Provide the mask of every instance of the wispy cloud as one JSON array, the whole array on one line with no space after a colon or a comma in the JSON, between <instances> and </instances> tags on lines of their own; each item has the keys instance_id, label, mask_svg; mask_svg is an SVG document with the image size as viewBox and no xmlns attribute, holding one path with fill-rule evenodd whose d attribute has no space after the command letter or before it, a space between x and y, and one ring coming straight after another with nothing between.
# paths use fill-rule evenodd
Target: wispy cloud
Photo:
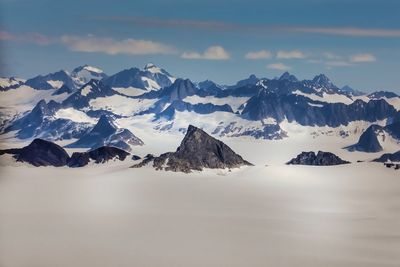
<instances>
[{"instance_id":1,"label":"wispy cloud","mask_svg":"<svg viewBox=\"0 0 400 267\"><path fill-rule=\"evenodd\" d=\"M294 50L290 51L278 51L276 57L279 59L303 59L307 57L304 53L298 50Z\"/></svg>"},{"instance_id":2,"label":"wispy cloud","mask_svg":"<svg viewBox=\"0 0 400 267\"><path fill-rule=\"evenodd\" d=\"M246 59L254 60L261 59L267 59L272 57L272 53L270 51L266 50L262 50L258 51L252 51L248 52L245 56Z\"/></svg>"},{"instance_id":3,"label":"wispy cloud","mask_svg":"<svg viewBox=\"0 0 400 267\"><path fill-rule=\"evenodd\" d=\"M228 52L221 46L212 46L208 48L203 52L201 54L200 52L192 51L184 52L181 56L182 58L187 59L193 59L214 60L226 60L230 59L230 56Z\"/></svg>"},{"instance_id":4,"label":"wispy cloud","mask_svg":"<svg viewBox=\"0 0 400 267\"><path fill-rule=\"evenodd\" d=\"M91 36L92 35L83 37L79 36L64 35L60 39L61 43L67 46L70 50L74 51L85 52L94 52L103 53L111 55L122 54L138 55L157 54L170 54L175 52L174 48L168 45L154 41L138 39L130 39L116 40L112 38L107 38Z\"/></svg>"},{"instance_id":5,"label":"wispy cloud","mask_svg":"<svg viewBox=\"0 0 400 267\"><path fill-rule=\"evenodd\" d=\"M51 37L38 33L33 32L27 33L18 34L14 34L4 31L0 31L0 41L11 41L29 43L33 43L39 45L48 45L57 42L57 38Z\"/></svg>"},{"instance_id":6,"label":"wispy cloud","mask_svg":"<svg viewBox=\"0 0 400 267\"><path fill-rule=\"evenodd\" d=\"M281 70L279 71L290 70L291 68L291 67L286 65L282 63L271 63L273 64L268 64L267 67L268 69Z\"/></svg>"},{"instance_id":7,"label":"wispy cloud","mask_svg":"<svg viewBox=\"0 0 400 267\"><path fill-rule=\"evenodd\" d=\"M238 31L255 34L274 33L297 33L314 34L333 35L353 37L375 37L396 38L400 38L400 28L393 28L389 29L385 28L362 28L349 26L347 27L333 27L307 26L291 25L287 26L267 24L261 25L252 25L228 22L218 21L184 20L186 19L163 19L148 17L122 16L103 16L101 17L91 17L90 19L106 21L112 21L120 23L127 23L131 25L135 25L145 27L168 28L184 28L194 30L219 31Z\"/></svg>"},{"instance_id":8,"label":"wispy cloud","mask_svg":"<svg viewBox=\"0 0 400 267\"><path fill-rule=\"evenodd\" d=\"M119 40L108 37L99 37L92 35L83 36L65 35L58 37L51 37L38 33L32 33L14 34L4 31L0 31L0 41L10 41L24 43L30 43L38 45L43 45L60 44L73 51L82 52L88 52L93 53L93 52L109 54L109 55L124 54L136 55L157 54L167 54L176 53L176 49L169 45L151 40L135 39L130 38Z\"/></svg>"},{"instance_id":9,"label":"wispy cloud","mask_svg":"<svg viewBox=\"0 0 400 267\"><path fill-rule=\"evenodd\" d=\"M376 58L373 54L367 53L363 54L359 54L353 55L350 57L350 61L356 63L373 62L377 61L376 60Z\"/></svg>"}]
</instances>

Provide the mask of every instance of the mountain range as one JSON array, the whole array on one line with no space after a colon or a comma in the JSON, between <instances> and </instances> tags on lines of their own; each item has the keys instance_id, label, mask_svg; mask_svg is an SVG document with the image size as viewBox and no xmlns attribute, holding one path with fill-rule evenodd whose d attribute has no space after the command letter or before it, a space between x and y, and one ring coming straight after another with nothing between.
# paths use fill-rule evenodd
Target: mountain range
<instances>
[{"instance_id":1,"label":"mountain range","mask_svg":"<svg viewBox=\"0 0 400 267\"><path fill-rule=\"evenodd\" d=\"M134 67L109 75L98 68L87 65L81 66L69 71L62 70L28 79L10 77L0 78L0 133L19 139L43 138L50 141L69 140L67 147L94 149L103 146L114 146L129 152L133 147L147 143L143 131L150 130L156 132L185 133L189 124L194 123L216 137L242 137L271 140L290 138L294 134L291 129L295 126L300 128L334 132L342 138L355 138L360 140L353 145L345 148L351 151L374 152L384 151L387 145L400 147L400 97L395 93L382 90L367 94L348 86L338 87L324 74L317 75L311 79L301 80L287 72L276 78L259 78L253 75L239 81L233 85L221 85L209 80L194 82L189 79L176 77L150 62L142 69Z\"/></svg>"}]
</instances>

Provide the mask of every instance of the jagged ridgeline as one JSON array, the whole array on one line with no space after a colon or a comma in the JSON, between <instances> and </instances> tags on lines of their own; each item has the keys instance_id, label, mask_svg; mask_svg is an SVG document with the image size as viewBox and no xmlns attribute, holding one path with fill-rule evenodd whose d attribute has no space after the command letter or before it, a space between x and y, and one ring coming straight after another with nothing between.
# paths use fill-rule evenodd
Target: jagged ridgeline
<instances>
[{"instance_id":1,"label":"jagged ridgeline","mask_svg":"<svg viewBox=\"0 0 400 267\"><path fill-rule=\"evenodd\" d=\"M186 130L187 125L195 121L197 125L215 137L246 137L271 140L290 138L296 134L290 129L297 129L334 132L342 138L351 138L355 133L360 140L355 144L347 143L345 148L351 151L380 152L400 141L400 97L393 92L379 91L368 94L348 86L339 89L325 74L320 74L311 79L302 80L287 72L276 78L261 78L251 75L233 85L221 85L209 80L198 82L175 77L165 70L149 62L142 68L129 68L109 76L98 68L86 65L75 68L71 72L63 70L44 75L40 75L26 80L14 77L1 78L0 99L0 133L21 139L41 138L50 141L71 140L69 147L93 149L102 146L113 146L130 152L136 146L144 144L148 131L152 134L166 132L177 134Z\"/></svg>"}]
</instances>

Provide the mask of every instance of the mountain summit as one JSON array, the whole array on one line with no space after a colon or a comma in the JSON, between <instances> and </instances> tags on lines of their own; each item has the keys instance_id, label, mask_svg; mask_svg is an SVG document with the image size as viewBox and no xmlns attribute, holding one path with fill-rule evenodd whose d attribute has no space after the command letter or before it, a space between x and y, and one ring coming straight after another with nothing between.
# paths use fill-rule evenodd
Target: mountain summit
<instances>
[{"instance_id":1,"label":"mountain summit","mask_svg":"<svg viewBox=\"0 0 400 267\"><path fill-rule=\"evenodd\" d=\"M212 137L202 130L192 125L189 125L185 136L180 145L175 152L171 152L165 153L154 159L154 167L159 170L163 170L188 173L194 170L200 171L204 168L218 169L235 168L252 164L245 160L239 155L234 152L231 148L222 142Z\"/></svg>"}]
</instances>

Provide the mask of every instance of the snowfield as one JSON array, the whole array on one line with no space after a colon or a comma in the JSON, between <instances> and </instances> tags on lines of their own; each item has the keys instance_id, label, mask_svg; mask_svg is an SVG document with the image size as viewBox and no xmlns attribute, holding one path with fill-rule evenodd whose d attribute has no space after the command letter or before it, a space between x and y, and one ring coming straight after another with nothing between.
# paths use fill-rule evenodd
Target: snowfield
<instances>
[{"instance_id":1,"label":"snowfield","mask_svg":"<svg viewBox=\"0 0 400 267\"><path fill-rule=\"evenodd\" d=\"M400 183L398 170L385 168L382 164L366 162L332 167L287 166L283 164L300 152L319 149L334 152L344 159L354 161L358 159L370 160L380 154L352 153L340 148L351 141L335 136L318 135L312 140L308 134L299 131L294 137L276 141L257 140L245 138L221 138L235 151L256 166L231 170L207 170L190 174L156 171L149 167L138 169L128 168L136 162L131 160L112 162L102 165L92 164L83 168L32 167L22 163L11 162L10 156L0 156L0 266L166 266L350 266L397 266L400 262ZM132 151L141 156L151 153L157 154L175 150L184 133L159 133L143 128L137 133L147 144ZM11 140L2 140L2 147L15 147L18 143L7 144Z\"/></svg>"},{"instance_id":2,"label":"snowfield","mask_svg":"<svg viewBox=\"0 0 400 267\"><path fill-rule=\"evenodd\" d=\"M311 167L282 165L246 167L232 172L207 170L201 173L186 174L156 171L149 168L130 169L131 162L115 162L100 166L91 166L81 169L20 166L1 167L0 190L0 266L200 266L363 266L398 266L400 259L399 249L400 245L400 188L399 177L393 169L384 168L381 164L361 163L336 167Z\"/></svg>"}]
</instances>

